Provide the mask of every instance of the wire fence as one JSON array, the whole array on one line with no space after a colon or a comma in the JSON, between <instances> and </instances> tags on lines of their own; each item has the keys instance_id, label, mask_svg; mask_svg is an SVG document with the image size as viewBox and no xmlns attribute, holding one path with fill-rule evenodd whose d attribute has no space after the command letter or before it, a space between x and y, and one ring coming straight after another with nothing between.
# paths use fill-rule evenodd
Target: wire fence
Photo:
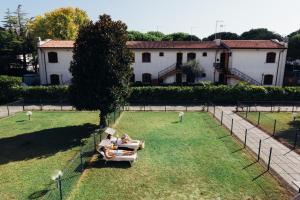
<instances>
[{"instance_id":1,"label":"wire fence","mask_svg":"<svg viewBox=\"0 0 300 200\"><path fill-rule=\"evenodd\" d=\"M288 112L278 109L271 111L259 111L251 110L251 106L247 107L244 107L244 109L238 109L237 115L238 114L249 122L263 130L282 143L286 146L293 150L300 152L300 118L299 113L296 106L290 108Z\"/></svg>"},{"instance_id":2,"label":"wire fence","mask_svg":"<svg viewBox=\"0 0 300 200\"><path fill-rule=\"evenodd\" d=\"M70 160L62 171L62 176L59 175L49 182L49 187L45 189L46 194L39 199L46 200L58 200L67 199L75 185L78 181L81 175L88 166L90 161L92 157L96 152L97 148L97 144L102 140L103 129L97 129L91 134L89 138L85 140L81 148L76 154L71 161ZM120 116L123 111L123 108L121 108L109 114L107 118L107 123L112 126L117 120Z\"/></svg>"}]
</instances>

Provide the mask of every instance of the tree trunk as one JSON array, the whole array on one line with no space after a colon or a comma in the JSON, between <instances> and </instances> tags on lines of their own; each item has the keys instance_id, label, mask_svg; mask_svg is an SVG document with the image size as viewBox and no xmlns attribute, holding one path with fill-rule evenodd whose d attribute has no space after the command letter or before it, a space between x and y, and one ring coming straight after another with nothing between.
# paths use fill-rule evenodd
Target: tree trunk
<instances>
[{"instance_id":1,"label":"tree trunk","mask_svg":"<svg viewBox=\"0 0 300 200\"><path fill-rule=\"evenodd\" d=\"M106 114L105 114L102 112L101 111L99 115L100 119L100 128L105 128L107 125L106 118Z\"/></svg>"}]
</instances>

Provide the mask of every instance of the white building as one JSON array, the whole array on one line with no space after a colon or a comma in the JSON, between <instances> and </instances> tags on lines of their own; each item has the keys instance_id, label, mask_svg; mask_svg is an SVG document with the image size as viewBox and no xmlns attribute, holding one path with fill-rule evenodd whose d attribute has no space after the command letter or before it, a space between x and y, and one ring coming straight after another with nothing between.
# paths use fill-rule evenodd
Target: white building
<instances>
[{"instance_id":1,"label":"white building","mask_svg":"<svg viewBox=\"0 0 300 200\"><path fill-rule=\"evenodd\" d=\"M156 84L159 83L169 83L194 82L194 79L185 75L182 71L180 67L184 63L191 60L196 60L200 65L203 70L202 75L195 81L206 81L217 82L227 84L234 84L240 81L244 81L258 85L274 85L281 86L283 82L285 68L287 49L287 44L279 42L276 40L217 40L213 41L202 42L194 41L163 41L159 42L147 41L131 41L126 45L134 52L135 60L132 66L134 70L134 75L131 81ZM73 41L48 40L39 42L38 49L41 84L69 84L72 76L69 71L70 63L72 59Z\"/></svg>"}]
</instances>

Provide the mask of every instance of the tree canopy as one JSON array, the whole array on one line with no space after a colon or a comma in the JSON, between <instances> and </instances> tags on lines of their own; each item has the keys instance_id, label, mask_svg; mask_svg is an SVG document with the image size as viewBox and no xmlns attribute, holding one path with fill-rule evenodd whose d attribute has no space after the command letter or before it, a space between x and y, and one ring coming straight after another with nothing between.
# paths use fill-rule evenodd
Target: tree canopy
<instances>
[{"instance_id":1,"label":"tree canopy","mask_svg":"<svg viewBox=\"0 0 300 200\"><path fill-rule=\"evenodd\" d=\"M276 39L280 41L284 40L283 39L282 36L265 28L259 28L257 29L252 29L243 33L240 35L240 39L245 40L263 40Z\"/></svg>"},{"instance_id":2,"label":"tree canopy","mask_svg":"<svg viewBox=\"0 0 300 200\"><path fill-rule=\"evenodd\" d=\"M106 116L122 103L129 94L129 81L132 74L132 70L130 66L133 60L132 52L127 48L126 43L128 39L127 32L127 27L122 21L113 21L109 15L102 15L96 23L90 22L79 30L78 38L76 40L74 49L73 60L71 63L70 71L72 74L72 83L70 87L70 101L76 108L80 110L84 109L89 110L100 110L100 124L102 127L106 126Z\"/></svg>"},{"instance_id":3,"label":"tree canopy","mask_svg":"<svg viewBox=\"0 0 300 200\"><path fill-rule=\"evenodd\" d=\"M289 38L289 45L288 54L288 58L292 60L296 59L300 59L300 33L299 33L295 35L293 35L293 36Z\"/></svg>"},{"instance_id":4,"label":"tree canopy","mask_svg":"<svg viewBox=\"0 0 300 200\"><path fill-rule=\"evenodd\" d=\"M89 21L89 19L86 12L78 8L66 7L68 8L61 8L48 12L41 16L36 16L30 24L30 28L32 31L35 37L40 37L43 39L54 39L71 40L75 40L80 26L87 24Z\"/></svg>"},{"instance_id":5,"label":"tree canopy","mask_svg":"<svg viewBox=\"0 0 300 200\"><path fill-rule=\"evenodd\" d=\"M239 35L235 33L229 32L219 32L218 34L217 32L217 37L218 39L229 40L237 40L239 39ZM203 41L213 41L215 38L215 34L211 34L211 35L205 38L203 38Z\"/></svg>"},{"instance_id":6,"label":"tree canopy","mask_svg":"<svg viewBox=\"0 0 300 200\"><path fill-rule=\"evenodd\" d=\"M168 34L167 35L161 32L155 31L150 31L146 33L142 33L138 31L130 31L128 32L129 38L129 40L136 41L200 41L200 40L197 36L184 33L181 32Z\"/></svg>"}]
</instances>

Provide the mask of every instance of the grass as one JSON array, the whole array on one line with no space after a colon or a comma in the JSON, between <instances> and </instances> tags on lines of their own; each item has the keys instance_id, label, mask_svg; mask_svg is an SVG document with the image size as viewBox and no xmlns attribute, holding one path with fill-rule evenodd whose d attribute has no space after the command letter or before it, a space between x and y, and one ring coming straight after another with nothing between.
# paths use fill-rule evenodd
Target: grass
<instances>
[{"instance_id":1,"label":"grass","mask_svg":"<svg viewBox=\"0 0 300 200\"><path fill-rule=\"evenodd\" d=\"M146 140L146 148L138 153L139 160L130 168L126 163L110 163L106 164L96 158L82 176L69 199L108 199L112 200L123 199L214 199L218 198L231 200L252 199L281 200L290 199L290 196L282 186L262 168L260 164L255 162L249 154L243 150L240 145L229 136L228 131L221 127L206 113L185 113L183 123L178 123L178 113L172 112L124 112L115 127L121 133L128 133L134 138Z\"/></svg>"},{"instance_id":2,"label":"grass","mask_svg":"<svg viewBox=\"0 0 300 200\"><path fill-rule=\"evenodd\" d=\"M293 120L293 116L291 112L261 112L260 117L260 122L259 127L271 135L273 135L274 129L274 120L276 120L275 137L277 139L288 147L293 148L295 140L295 135L298 131L299 133L300 125L300 121L298 117L297 116L295 121ZM247 120L256 125L258 124L258 118L259 112L248 112L247 116ZM299 134L297 142L297 148L299 149L296 151L300 153L300 134ZM239 114L244 117L246 117L246 112L240 112Z\"/></svg>"},{"instance_id":3,"label":"grass","mask_svg":"<svg viewBox=\"0 0 300 200\"><path fill-rule=\"evenodd\" d=\"M83 139L87 138L98 122L98 113L88 112L33 112L32 120L30 122L24 112L20 113L8 118L0 119L0 199L27 199L34 198L35 194L41 193L48 185L53 171L59 169L63 169L67 162L72 159L79 149Z\"/></svg>"}]
</instances>

